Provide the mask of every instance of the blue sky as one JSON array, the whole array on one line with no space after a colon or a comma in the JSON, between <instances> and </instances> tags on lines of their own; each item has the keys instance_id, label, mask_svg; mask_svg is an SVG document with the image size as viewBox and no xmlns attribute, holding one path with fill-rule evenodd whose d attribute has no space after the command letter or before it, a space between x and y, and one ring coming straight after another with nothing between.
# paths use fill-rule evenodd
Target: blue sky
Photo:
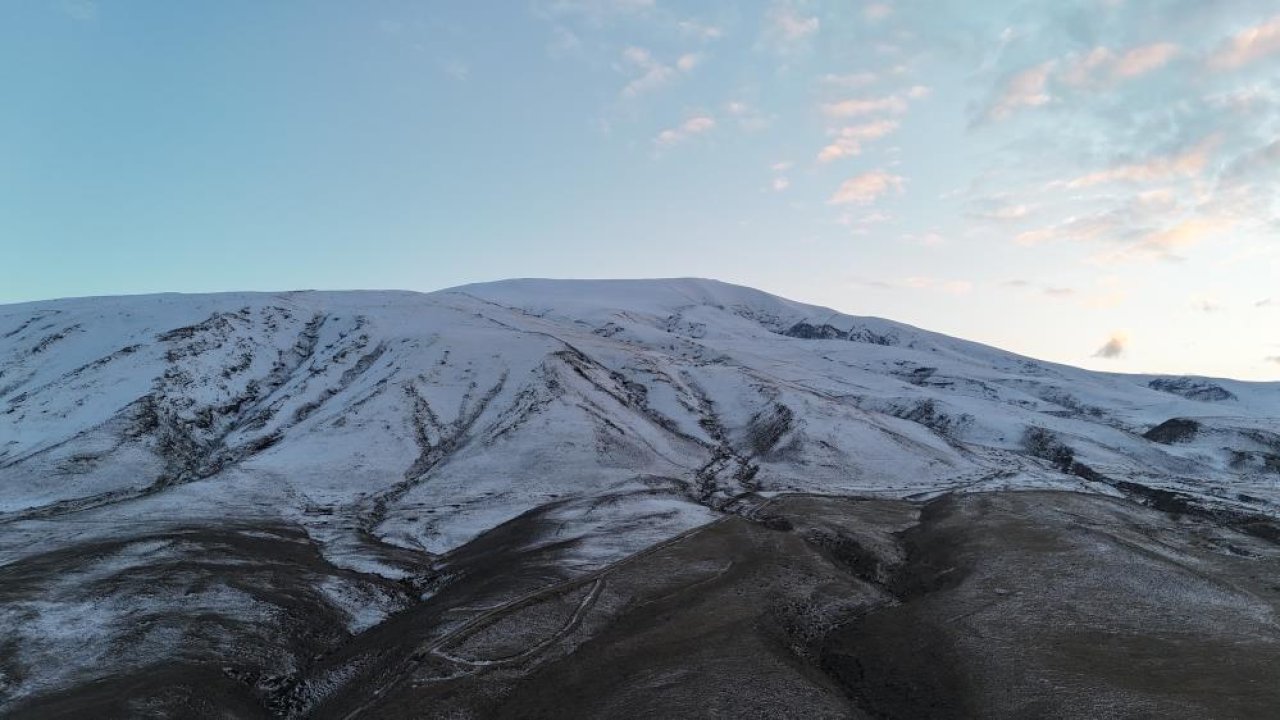
<instances>
[{"instance_id":1,"label":"blue sky","mask_svg":"<svg viewBox=\"0 0 1280 720\"><path fill-rule=\"evenodd\" d=\"M1272 380L1280 374L1280 9L1272 0L802 1L531 0L519 2L9 1L0 10L0 303L65 296L173 291L387 288L426 290L505 277L715 277L858 314L879 315L1056 361L1118 371L1185 372Z\"/></svg>"}]
</instances>

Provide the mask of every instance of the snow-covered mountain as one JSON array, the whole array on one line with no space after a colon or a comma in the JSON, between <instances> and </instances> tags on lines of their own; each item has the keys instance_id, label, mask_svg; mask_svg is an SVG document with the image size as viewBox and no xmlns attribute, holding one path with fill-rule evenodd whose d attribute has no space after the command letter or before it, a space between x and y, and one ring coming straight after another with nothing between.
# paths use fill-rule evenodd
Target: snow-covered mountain
<instances>
[{"instance_id":1,"label":"snow-covered mountain","mask_svg":"<svg viewBox=\"0 0 1280 720\"><path fill-rule=\"evenodd\" d=\"M356 633L377 625L407 603L449 585L439 560L485 533L536 511L553 529L529 538L530 547L556 546L560 574L587 572L726 514L747 513L769 494L792 492L920 498L954 489L1059 488L1187 502L1241 514L1275 515L1280 504L1280 383L1105 374L1048 363L881 319L850 316L707 279L627 281L511 280L429 293L347 292L236 293L74 299L0 306L0 568L89 543L108 543L138 529L234 521L296 527L337 572L316 585ZM106 638L135 606L60 598L55 594L0 609L0 628L19 646L17 670L0 670L0 706L88 674L104 655L55 663L64 645ZM117 569L170 550L130 545L111 550ZM222 588L215 604L253 606L252 592Z\"/></svg>"}]
</instances>

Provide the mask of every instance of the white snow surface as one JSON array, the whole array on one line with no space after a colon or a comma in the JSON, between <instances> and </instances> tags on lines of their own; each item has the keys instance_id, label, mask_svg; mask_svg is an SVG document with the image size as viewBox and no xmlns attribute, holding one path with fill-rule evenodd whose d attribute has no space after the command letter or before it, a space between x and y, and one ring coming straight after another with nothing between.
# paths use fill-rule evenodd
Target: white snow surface
<instances>
[{"instance_id":1,"label":"white snow surface","mask_svg":"<svg viewBox=\"0 0 1280 720\"><path fill-rule=\"evenodd\" d=\"M1280 462L1280 384L1197 378L1153 389L1154 376L1105 374L1044 362L882 319L855 317L709 279L621 281L510 280L428 293L366 291L166 295L74 299L0 306L0 564L140 524L262 517L301 523L337 565L396 578L404 573L364 553L354 538L364 531L389 545L432 554L446 553L510 519L550 503L566 537L584 538L583 567L604 563L715 518L745 493L805 492L924 496L949 489L1060 487L1115 493L1109 485L1079 478L1027 448L1028 429L1042 428L1097 474L1273 512L1280 497L1272 455ZM1194 419L1205 431L1184 442L1162 445L1141 434L1172 417ZM378 620L355 611L361 600L335 588L359 629Z\"/></svg>"}]
</instances>

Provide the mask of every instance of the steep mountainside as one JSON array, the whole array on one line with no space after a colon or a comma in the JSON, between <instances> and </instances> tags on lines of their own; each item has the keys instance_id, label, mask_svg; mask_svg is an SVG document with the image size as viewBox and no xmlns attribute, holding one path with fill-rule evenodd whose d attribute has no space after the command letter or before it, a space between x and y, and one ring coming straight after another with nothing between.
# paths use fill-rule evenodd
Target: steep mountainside
<instances>
[{"instance_id":1,"label":"steep mountainside","mask_svg":"<svg viewBox=\"0 0 1280 720\"><path fill-rule=\"evenodd\" d=\"M854 317L709 280L509 281L434 292L312 292L74 299L0 306L0 713L72 689L91 699L93 684L157 666L203 667L225 703L244 703L244 715L314 713L378 663L375 650L353 650L352 638L376 638L415 617L424 642L460 628L485 609L559 583L575 582L636 552L727 516L756 517L769 496L791 493L927 500L951 491L1055 489L1126 498L1164 510L1197 513L1258 537L1275 539L1280 495L1280 383L1103 374L1042 362L880 319Z\"/></svg>"}]
</instances>

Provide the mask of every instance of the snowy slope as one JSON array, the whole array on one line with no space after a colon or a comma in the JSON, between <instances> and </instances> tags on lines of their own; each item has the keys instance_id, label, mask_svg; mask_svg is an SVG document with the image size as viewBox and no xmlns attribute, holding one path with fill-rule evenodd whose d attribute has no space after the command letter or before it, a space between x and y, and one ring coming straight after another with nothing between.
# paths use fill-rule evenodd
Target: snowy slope
<instances>
[{"instance_id":1,"label":"snowy slope","mask_svg":"<svg viewBox=\"0 0 1280 720\"><path fill-rule=\"evenodd\" d=\"M566 497L600 497L651 487L671 494L677 527L709 516L688 503L718 511L742 492L796 490L911 494L985 481L1002 484L1079 483L1027 451L1027 428L1045 428L1097 473L1228 494L1274 496L1280 385L1201 380L1224 399L1190 399L1147 377L1106 375L1036 361L880 319L852 317L723 283L692 279L643 281L506 281L425 294L386 292L183 295L65 300L0 307L0 510L8 522L103 507L121 513L206 514L274 512L328 533L344 522L397 545L437 554L535 506ZM1199 418L1202 442L1153 443L1141 434L1171 418Z\"/></svg>"},{"instance_id":2,"label":"snowy slope","mask_svg":"<svg viewBox=\"0 0 1280 720\"><path fill-rule=\"evenodd\" d=\"M1046 363L881 319L854 317L710 280L630 281L512 280L435 292L310 292L89 298L0 306L0 569L99 542L101 565L6 604L0 627L19 649L20 681L0 673L0 706L78 676L91 678L107 652L67 654L83 637L126 637L140 611L132 590L85 598L95 578L208 553L197 544L133 539L182 528L240 523L239 537L277 537L243 527L298 528L335 569L306 582L356 632L375 626L405 604L448 583L447 554L492 529L536 510L540 530L526 542L556 549L564 574L581 574L731 512L747 512L763 496L790 491L920 498L948 490L1057 487L1120 495L1145 487L1175 491L1215 507L1275 515L1280 494L1280 384L1102 374ZM149 595L148 607L217 609L262 626L263 600L231 586ZM133 643L114 663L140 662L144 652ZM72 615L80 631L53 633ZM177 640L156 641L158 657Z\"/></svg>"}]
</instances>

